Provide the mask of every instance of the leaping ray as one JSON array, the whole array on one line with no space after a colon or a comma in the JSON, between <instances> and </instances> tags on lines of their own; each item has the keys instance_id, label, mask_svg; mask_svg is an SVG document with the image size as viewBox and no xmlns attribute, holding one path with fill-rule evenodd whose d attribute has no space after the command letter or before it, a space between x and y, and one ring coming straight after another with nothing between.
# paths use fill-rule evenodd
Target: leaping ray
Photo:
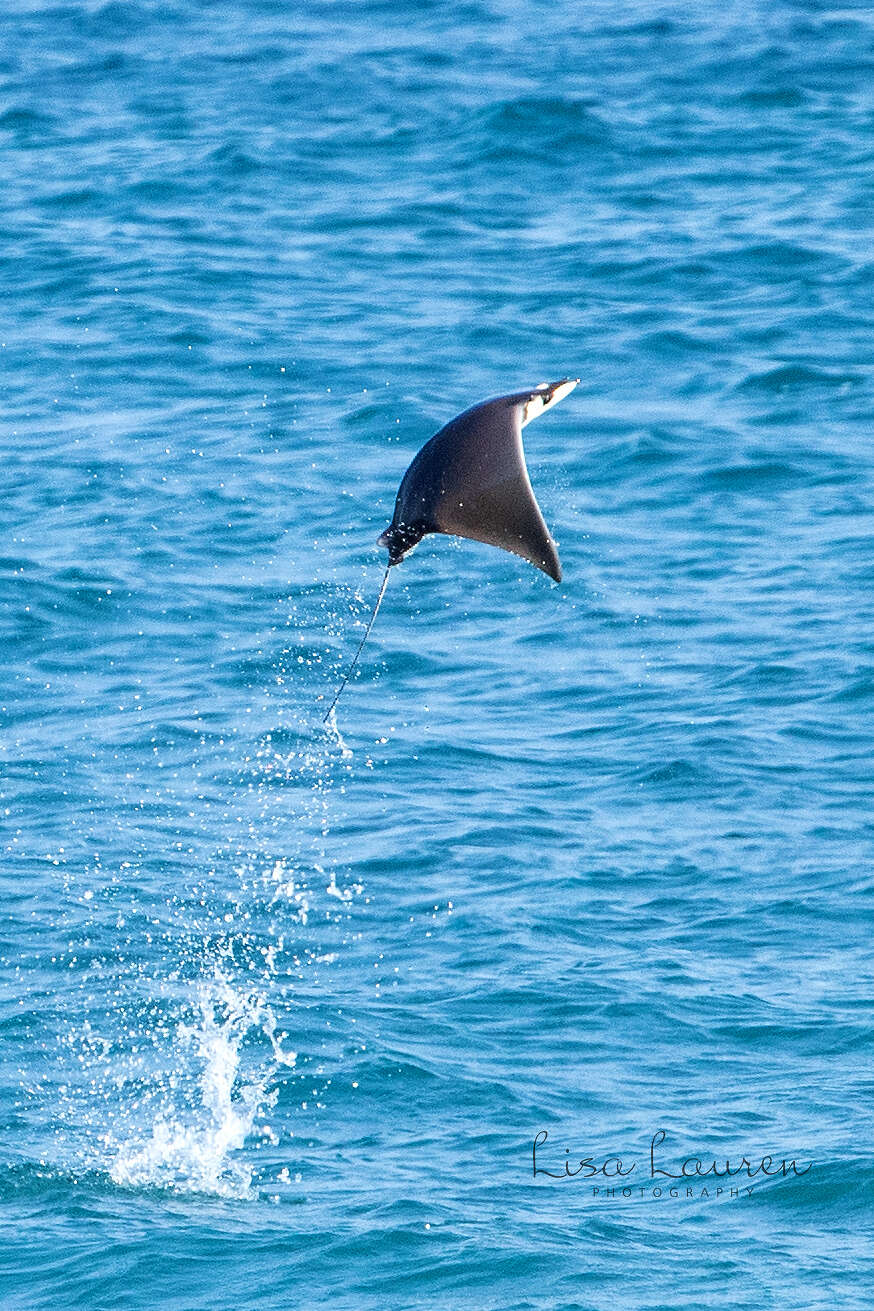
<instances>
[{"instance_id":1,"label":"leaping ray","mask_svg":"<svg viewBox=\"0 0 874 1311\"><path fill-rule=\"evenodd\" d=\"M519 555L558 582L562 575L557 550L535 499L526 466L521 431L526 424L570 394L580 379L563 380L487 401L472 407L451 421L422 447L402 478L391 523L377 541L388 549L389 559L378 598L359 647L325 717L327 721L353 671L383 599L391 567L399 563L428 532L455 535L490 544Z\"/></svg>"}]
</instances>

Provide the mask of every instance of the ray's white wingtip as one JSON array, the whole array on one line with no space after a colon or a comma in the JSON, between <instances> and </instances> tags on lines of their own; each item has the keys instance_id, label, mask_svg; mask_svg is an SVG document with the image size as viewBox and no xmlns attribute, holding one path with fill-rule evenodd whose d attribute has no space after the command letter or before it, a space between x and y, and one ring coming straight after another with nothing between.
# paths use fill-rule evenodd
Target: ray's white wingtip
<instances>
[{"instance_id":1,"label":"ray's white wingtip","mask_svg":"<svg viewBox=\"0 0 874 1311\"><path fill-rule=\"evenodd\" d=\"M580 383L580 378L567 378L556 383L551 386L549 393L548 405L556 404L569 394Z\"/></svg>"},{"instance_id":2,"label":"ray's white wingtip","mask_svg":"<svg viewBox=\"0 0 874 1311\"><path fill-rule=\"evenodd\" d=\"M523 428L530 421L554 406L571 392L580 383L580 378L566 378L552 384L539 384L524 405L522 423Z\"/></svg>"}]
</instances>

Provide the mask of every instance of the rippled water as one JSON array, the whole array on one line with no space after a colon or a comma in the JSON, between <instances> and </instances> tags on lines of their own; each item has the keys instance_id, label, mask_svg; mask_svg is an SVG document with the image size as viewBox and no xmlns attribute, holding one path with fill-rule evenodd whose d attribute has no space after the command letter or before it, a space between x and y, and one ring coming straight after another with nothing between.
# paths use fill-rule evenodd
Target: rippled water
<instances>
[{"instance_id":1,"label":"rippled water","mask_svg":"<svg viewBox=\"0 0 874 1311\"><path fill-rule=\"evenodd\" d=\"M874 567L871 550L874 27L869 9L783 1L769 5L466 3L22 3L6 14L0 59L2 468L2 988L0 1082L3 1308L522 1307L865 1307L874 1270L872 1118ZM320 718L363 631L385 558L375 545L411 455L451 415L488 396L579 373L574 395L525 430L531 476L565 565L561 586L494 548L432 536L392 575L382 612L331 730ZM532 1145L544 1130L537 1164L553 1173L620 1157L628 1178L533 1176ZM687 1157L741 1171L730 1179L670 1180ZM798 1168L748 1177L767 1155Z\"/></svg>"}]
</instances>

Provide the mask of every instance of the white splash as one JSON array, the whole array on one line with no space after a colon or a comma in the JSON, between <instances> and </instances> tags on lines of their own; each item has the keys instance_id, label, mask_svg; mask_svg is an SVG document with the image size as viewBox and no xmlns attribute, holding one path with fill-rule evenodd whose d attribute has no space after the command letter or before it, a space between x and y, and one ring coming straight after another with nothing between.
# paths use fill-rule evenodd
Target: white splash
<instances>
[{"instance_id":1,"label":"white splash","mask_svg":"<svg viewBox=\"0 0 874 1311\"><path fill-rule=\"evenodd\" d=\"M344 762L353 759L353 751L349 748L342 735L337 724L336 713L336 705L331 708L328 718L324 721L329 739L332 737L339 747L341 752L341 758Z\"/></svg>"},{"instance_id":2,"label":"white splash","mask_svg":"<svg viewBox=\"0 0 874 1311\"><path fill-rule=\"evenodd\" d=\"M139 1143L129 1141L119 1146L109 1172L115 1183L133 1187L154 1186L240 1198L251 1196L252 1167L234 1158L254 1129L257 1116L275 1103L276 1093L267 1090L278 1065L293 1067L297 1053L283 1051L272 1013L261 998L234 990L228 983L217 981L202 987L198 1002L198 1020L193 1024L179 1023L176 1036L179 1047L193 1048L201 1066L195 1100L180 1110L170 1101L152 1124L150 1137ZM273 1060L246 1075L241 1068L241 1043L251 1030L258 1030L270 1043Z\"/></svg>"}]
</instances>

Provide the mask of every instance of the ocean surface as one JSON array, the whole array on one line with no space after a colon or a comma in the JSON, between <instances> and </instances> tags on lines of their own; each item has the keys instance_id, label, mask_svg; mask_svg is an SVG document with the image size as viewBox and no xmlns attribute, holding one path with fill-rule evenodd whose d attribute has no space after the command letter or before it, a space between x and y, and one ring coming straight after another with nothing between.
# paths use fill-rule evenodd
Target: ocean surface
<instances>
[{"instance_id":1,"label":"ocean surface","mask_svg":"<svg viewBox=\"0 0 874 1311\"><path fill-rule=\"evenodd\" d=\"M531 1311L869 1307L874 1269L874 12L804 0L558 5L537 0L16 2L5 11L0 59L0 644L0 894L0 1305L4 1311L269 1309ZM568 376L582 378L576 392L524 431L531 478L565 566L561 585L495 548L432 535L399 567L334 723L321 720L370 615L386 556L376 545L407 463L430 434L477 400Z\"/></svg>"}]
</instances>

